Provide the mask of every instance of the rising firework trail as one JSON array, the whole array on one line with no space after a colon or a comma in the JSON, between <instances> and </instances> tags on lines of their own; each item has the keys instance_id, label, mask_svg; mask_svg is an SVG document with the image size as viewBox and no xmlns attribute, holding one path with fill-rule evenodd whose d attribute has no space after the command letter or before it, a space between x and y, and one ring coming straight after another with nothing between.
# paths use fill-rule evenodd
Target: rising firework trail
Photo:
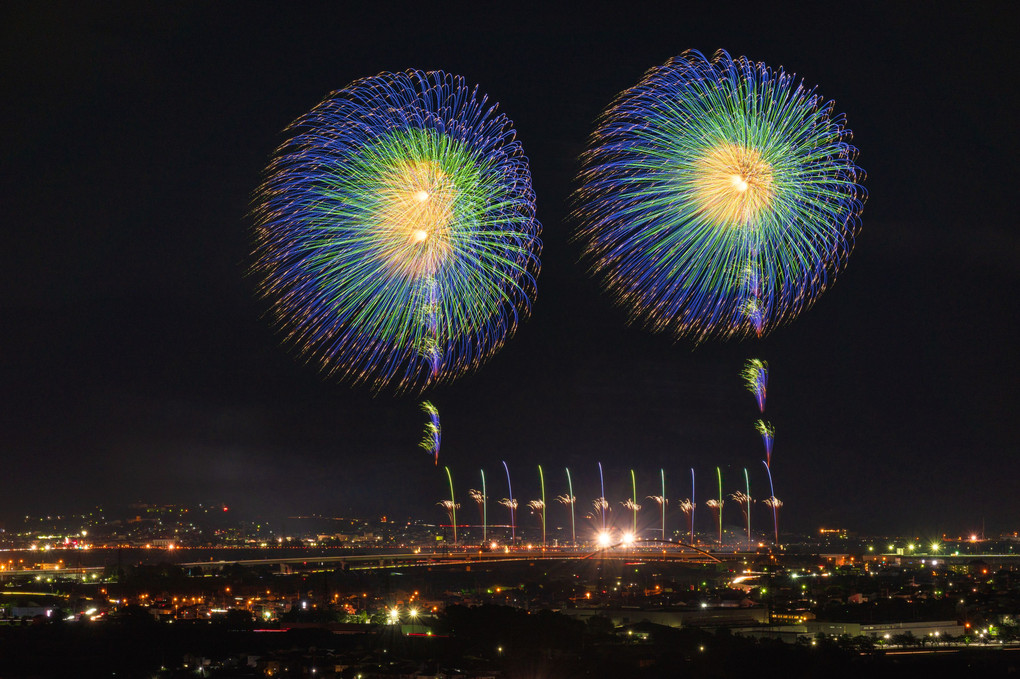
<instances>
[{"instance_id":1,"label":"rising firework trail","mask_svg":"<svg viewBox=\"0 0 1020 679\"><path fill-rule=\"evenodd\" d=\"M512 531L512 543L514 543L516 539L515 534L515 515L518 504L517 500L513 498L504 498L498 503L503 506L507 507L510 513L510 523Z\"/></svg>"},{"instance_id":2,"label":"rising firework trail","mask_svg":"<svg viewBox=\"0 0 1020 679\"><path fill-rule=\"evenodd\" d=\"M608 503L605 499L604 479L602 466L601 462L598 462L600 477L600 486L601 494L599 499L601 500L601 508L602 530L603 534L606 530L606 510L608 507Z\"/></svg>"},{"instance_id":3,"label":"rising firework trail","mask_svg":"<svg viewBox=\"0 0 1020 679\"><path fill-rule=\"evenodd\" d=\"M718 538L718 542L722 544L722 530L721 526L722 522L721 515L722 517L722 508L723 504L721 500L717 500L713 498L706 501L705 504L710 510L713 517L714 522L718 523L719 529Z\"/></svg>"},{"instance_id":4,"label":"rising firework trail","mask_svg":"<svg viewBox=\"0 0 1020 679\"><path fill-rule=\"evenodd\" d=\"M746 493L738 491L730 496L739 505L745 520L747 533L748 547L750 550L751 544L751 522L750 511L753 500L750 494L749 485L749 478L746 467L744 473L745 477Z\"/></svg>"},{"instance_id":5,"label":"rising firework trail","mask_svg":"<svg viewBox=\"0 0 1020 679\"><path fill-rule=\"evenodd\" d=\"M544 478L544 474L541 465L538 465L538 468L540 480L541 493L542 511L542 536L543 547L546 543L546 495Z\"/></svg>"},{"instance_id":6,"label":"rising firework trail","mask_svg":"<svg viewBox=\"0 0 1020 679\"><path fill-rule=\"evenodd\" d=\"M592 504L598 516L601 516L602 524L604 527L606 524L606 512L611 508L608 502L604 497L600 497L593 500ZM605 535L606 531L603 527L600 534ZM591 518L594 520L594 516Z\"/></svg>"},{"instance_id":7,"label":"rising firework trail","mask_svg":"<svg viewBox=\"0 0 1020 679\"><path fill-rule=\"evenodd\" d=\"M627 500L621 503L623 507L632 512L633 518L631 535L636 537L637 533L637 512L641 509L641 505L637 504L632 498L628 498Z\"/></svg>"},{"instance_id":8,"label":"rising firework trail","mask_svg":"<svg viewBox=\"0 0 1020 679\"><path fill-rule=\"evenodd\" d=\"M683 499L679 501L679 506L682 512L687 516L690 532L690 544L694 545L694 521L693 523L695 505L691 499Z\"/></svg>"},{"instance_id":9,"label":"rising firework trail","mask_svg":"<svg viewBox=\"0 0 1020 679\"><path fill-rule=\"evenodd\" d=\"M737 491L729 496L738 504L747 525L747 530L748 544L750 547L750 534L749 511L751 500L750 496L741 491Z\"/></svg>"},{"instance_id":10,"label":"rising firework trail","mask_svg":"<svg viewBox=\"0 0 1020 679\"><path fill-rule=\"evenodd\" d=\"M571 494L566 495L560 495L555 499L562 504L569 505L571 522L571 532L572 538L571 542L572 544L576 543L576 533L574 519L574 507L576 498Z\"/></svg>"},{"instance_id":11,"label":"rising firework trail","mask_svg":"<svg viewBox=\"0 0 1020 679\"><path fill-rule=\"evenodd\" d=\"M774 495L764 500L764 504L773 510L775 526L775 544L779 546L778 529L778 511L783 505L782 501L777 498Z\"/></svg>"},{"instance_id":12,"label":"rising firework trail","mask_svg":"<svg viewBox=\"0 0 1020 679\"><path fill-rule=\"evenodd\" d=\"M690 501L691 503L690 520L691 544L693 545L695 536L694 531L694 522L696 506L695 487L695 472L693 467L690 469L692 482L691 487L691 496Z\"/></svg>"},{"instance_id":13,"label":"rising firework trail","mask_svg":"<svg viewBox=\"0 0 1020 679\"><path fill-rule=\"evenodd\" d=\"M470 497L478 504L483 527L483 543L487 542L487 496L485 488L485 483L484 470L481 470L482 488L481 492L472 488L469 492Z\"/></svg>"},{"instance_id":14,"label":"rising firework trail","mask_svg":"<svg viewBox=\"0 0 1020 679\"><path fill-rule=\"evenodd\" d=\"M533 500L528 503L528 507L534 512L538 514L541 520L543 532L542 535L542 543L544 548L546 540L545 527L545 502L542 500Z\"/></svg>"},{"instance_id":15,"label":"rising firework trail","mask_svg":"<svg viewBox=\"0 0 1020 679\"><path fill-rule=\"evenodd\" d=\"M770 488L770 498L763 502L773 510L774 523L775 543L778 547L779 544L778 531L778 509L781 503L777 505L774 491L773 482L770 469L770 465L765 461L762 461L766 469L769 480ZM770 500L774 500L774 502L770 502Z\"/></svg>"},{"instance_id":16,"label":"rising firework trail","mask_svg":"<svg viewBox=\"0 0 1020 679\"><path fill-rule=\"evenodd\" d=\"M636 538L637 534L637 514L641 507L636 502L637 495L636 494L636 482L634 470L630 469L630 474L632 482L632 487L631 506L633 518L632 521L632 533Z\"/></svg>"},{"instance_id":17,"label":"rising firework trail","mask_svg":"<svg viewBox=\"0 0 1020 679\"><path fill-rule=\"evenodd\" d=\"M571 476L569 468L565 468L568 484L568 494L565 496L560 496L556 499L564 504L568 504L570 508L572 544L576 544L575 515L575 506L576 498L573 493Z\"/></svg>"},{"instance_id":18,"label":"rising firework trail","mask_svg":"<svg viewBox=\"0 0 1020 679\"><path fill-rule=\"evenodd\" d=\"M754 396L758 405L760 412L764 413L766 400L766 394L768 379L768 363L757 358L753 358L748 360L743 369L741 375L748 389Z\"/></svg>"},{"instance_id":19,"label":"rising firework trail","mask_svg":"<svg viewBox=\"0 0 1020 679\"><path fill-rule=\"evenodd\" d=\"M755 422L755 427L761 436L766 454L766 462L770 467L775 434L775 430L773 426L762 418Z\"/></svg>"},{"instance_id":20,"label":"rising firework trail","mask_svg":"<svg viewBox=\"0 0 1020 679\"><path fill-rule=\"evenodd\" d=\"M751 506L753 503L753 499L751 496L749 482L749 475L746 467L744 469L746 493L747 497L746 512L747 530L749 549L751 545Z\"/></svg>"},{"instance_id":21,"label":"rising firework trail","mask_svg":"<svg viewBox=\"0 0 1020 679\"><path fill-rule=\"evenodd\" d=\"M650 499L652 499L658 503L660 507L661 517L661 528L662 540L666 541L666 532L665 523L666 509L668 502L665 492L665 484L664 469L660 469L662 495L658 496L646 496Z\"/></svg>"},{"instance_id":22,"label":"rising firework trail","mask_svg":"<svg viewBox=\"0 0 1020 679\"><path fill-rule=\"evenodd\" d=\"M508 487L508 491L509 497L500 503L509 508L510 513L512 536L512 541L515 542L516 537L515 514L517 506L517 502L513 495L510 474L506 461L501 461L504 467L506 472Z\"/></svg>"},{"instance_id":23,"label":"rising firework trail","mask_svg":"<svg viewBox=\"0 0 1020 679\"><path fill-rule=\"evenodd\" d=\"M438 466L438 459L441 441L441 430L439 414L437 408L429 401L424 401L421 405L421 410L429 416L429 421L425 423L425 428L423 438L418 445L428 453L433 456L435 465Z\"/></svg>"},{"instance_id":24,"label":"rising firework trail","mask_svg":"<svg viewBox=\"0 0 1020 679\"><path fill-rule=\"evenodd\" d=\"M444 467L448 480L450 492L450 500L447 508L451 515L451 522L453 530L453 536L454 544L456 545L458 541L457 536L457 530L456 509L460 507L455 500L452 476L448 467Z\"/></svg>"},{"instance_id":25,"label":"rising firework trail","mask_svg":"<svg viewBox=\"0 0 1020 679\"><path fill-rule=\"evenodd\" d=\"M717 466L718 490L718 512L719 534L719 542L722 543L723 528L722 527L723 523L722 510L724 505L721 475L721 469Z\"/></svg>"}]
</instances>

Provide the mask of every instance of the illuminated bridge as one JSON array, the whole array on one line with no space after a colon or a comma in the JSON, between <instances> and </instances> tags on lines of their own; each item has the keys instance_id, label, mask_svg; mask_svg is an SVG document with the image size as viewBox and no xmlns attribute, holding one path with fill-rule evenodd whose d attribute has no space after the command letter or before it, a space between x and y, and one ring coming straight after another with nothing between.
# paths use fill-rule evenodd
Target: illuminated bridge
<instances>
[{"instance_id":1,"label":"illuminated bridge","mask_svg":"<svg viewBox=\"0 0 1020 679\"><path fill-rule=\"evenodd\" d=\"M683 543L643 540L639 546L619 544L596 550L555 547L507 549L482 551L476 547L453 548L433 551L400 551L376 550L359 554L307 554L296 556L275 556L260 558L221 559L197 561L173 561L174 565L185 569L200 568L206 573L232 566L277 566L281 572L329 567L350 570L370 570L394 568L439 568L517 562L596 561L600 560L708 564L747 556L741 553L714 554ZM0 578L29 576L41 581L62 578L98 580L109 565L51 568L14 568L0 572ZM185 549L166 553L181 558L187 553Z\"/></svg>"}]
</instances>

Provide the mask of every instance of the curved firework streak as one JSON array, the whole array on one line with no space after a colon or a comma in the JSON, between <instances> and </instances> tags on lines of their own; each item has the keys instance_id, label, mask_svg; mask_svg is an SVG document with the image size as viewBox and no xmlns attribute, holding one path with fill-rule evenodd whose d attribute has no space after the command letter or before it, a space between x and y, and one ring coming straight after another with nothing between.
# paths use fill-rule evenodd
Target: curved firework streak
<instances>
[{"instance_id":1,"label":"curved firework streak","mask_svg":"<svg viewBox=\"0 0 1020 679\"><path fill-rule=\"evenodd\" d=\"M773 426L762 418L755 422L755 427L761 437L766 455L766 463L769 467L771 463L771 456L774 446L775 434L775 430Z\"/></svg>"},{"instance_id":2,"label":"curved firework streak","mask_svg":"<svg viewBox=\"0 0 1020 679\"><path fill-rule=\"evenodd\" d=\"M511 121L461 78L441 72L406 71L361 79L334 93L286 128L289 137L276 151L254 200L255 233L254 266L261 295L271 301L271 313L291 344L325 371L381 388L415 389L452 379L491 357L530 309L541 248L529 168Z\"/></svg>"},{"instance_id":3,"label":"curved firework streak","mask_svg":"<svg viewBox=\"0 0 1020 679\"><path fill-rule=\"evenodd\" d=\"M755 358L747 360L742 370L741 375L748 390L754 395L760 411L764 414L767 393L768 375L768 362Z\"/></svg>"},{"instance_id":4,"label":"curved firework streak","mask_svg":"<svg viewBox=\"0 0 1020 679\"><path fill-rule=\"evenodd\" d=\"M418 445L428 454L434 457L434 463L438 467L438 459L441 443L441 425L438 410L430 401L424 401L421 405L421 411L429 416L429 420L425 425L423 437Z\"/></svg>"},{"instance_id":5,"label":"curved firework streak","mask_svg":"<svg viewBox=\"0 0 1020 679\"><path fill-rule=\"evenodd\" d=\"M601 119L582 160L574 212L587 261L612 293L630 310L631 320L696 340L765 334L812 304L844 265L852 248L866 194L843 116L835 114L833 104L795 80L795 76L719 50L711 60L696 51L689 51L647 72L638 84L620 94Z\"/></svg>"}]
</instances>

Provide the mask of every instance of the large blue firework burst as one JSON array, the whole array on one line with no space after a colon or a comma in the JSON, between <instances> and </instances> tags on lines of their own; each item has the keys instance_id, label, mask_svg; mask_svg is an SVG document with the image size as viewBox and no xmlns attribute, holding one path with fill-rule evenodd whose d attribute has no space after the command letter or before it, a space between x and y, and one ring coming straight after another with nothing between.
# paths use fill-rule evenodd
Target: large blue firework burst
<instances>
[{"instance_id":1,"label":"large blue firework burst","mask_svg":"<svg viewBox=\"0 0 1020 679\"><path fill-rule=\"evenodd\" d=\"M535 289L541 243L528 164L509 119L459 77L440 72L409 71L366 77L331 95L287 128L288 139L277 149L255 198L255 266L261 294L271 302L273 316L291 344L329 373L381 388L414 389L451 379L490 357L528 312Z\"/></svg>"},{"instance_id":2,"label":"large blue firework burst","mask_svg":"<svg viewBox=\"0 0 1020 679\"><path fill-rule=\"evenodd\" d=\"M783 71L719 51L710 60L698 51L689 51L648 72L638 84L620 94L601 119L585 154L575 198L575 215L588 260L610 290L630 311L633 320L697 340L766 333L812 304L843 266L852 248L864 199L863 179L843 116L834 114L833 105Z\"/></svg>"}]
</instances>

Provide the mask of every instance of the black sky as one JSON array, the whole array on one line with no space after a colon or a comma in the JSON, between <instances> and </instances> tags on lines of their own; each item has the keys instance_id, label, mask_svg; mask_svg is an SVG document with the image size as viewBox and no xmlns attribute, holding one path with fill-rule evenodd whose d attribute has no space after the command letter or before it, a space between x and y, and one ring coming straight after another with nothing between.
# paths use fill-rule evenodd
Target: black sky
<instances>
[{"instance_id":1,"label":"black sky","mask_svg":"<svg viewBox=\"0 0 1020 679\"><path fill-rule=\"evenodd\" d=\"M1015 336L1020 249L1015 212L1018 174L1017 85L1009 3L912 5L907 3L750 5L677 2L654 8L643 3L591 4L569 12L507 4L463 10L444 3L324 5L194 3L6 6L0 19L0 197L4 239L0 254L0 517L126 502L227 502L250 514L378 512L434 518L446 481L416 446L423 425L415 397L378 395L325 380L281 346L246 275L250 250L248 201L283 127L333 90L381 70L444 69L479 84L514 122L532 167L545 248L534 315L496 357L476 373L431 394L444 419L443 463L451 466L463 502L484 465L493 498L506 496L500 460L509 462L521 503L538 496L537 463L546 469L550 496L564 491L563 466L573 469L580 504L596 496L597 460L606 465L610 499L629 496L629 468L637 471L641 496L655 494L660 466L666 469L671 500L689 495L689 467L696 467L702 499L712 490L715 465L722 466L727 493L739 488L742 467L751 469L753 496L767 496L753 402L736 375L747 356L761 356L773 366L767 413L777 430L773 470L786 526L805 530L836 524L861 531L935 533L1020 528L1016 431L1018 361ZM632 327L578 265L565 207L578 156L601 108L644 71L689 48L729 50L797 73L846 113L870 194L856 248L844 273L813 309L764 340L693 346Z\"/></svg>"}]
</instances>

